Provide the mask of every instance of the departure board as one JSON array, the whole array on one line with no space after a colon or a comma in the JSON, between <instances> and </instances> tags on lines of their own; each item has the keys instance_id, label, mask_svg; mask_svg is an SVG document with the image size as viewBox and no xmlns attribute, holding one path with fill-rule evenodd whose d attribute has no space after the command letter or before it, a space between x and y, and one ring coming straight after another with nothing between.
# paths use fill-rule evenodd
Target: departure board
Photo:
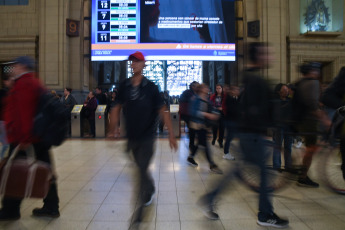
<instances>
[{"instance_id":1,"label":"departure board","mask_svg":"<svg viewBox=\"0 0 345 230\"><path fill-rule=\"evenodd\" d=\"M91 25L91 61L116 61L127 60L128 56L137 51L141 51L145 56L146 60L198 60L221 61L235 61L236 56L235 35L235 27L234 0L139 0L92 0Z\"/></svg>"},{"instance_id":2,"label":"departure board","mask_svg":"<svg viewBox=\"0 0 345 230\"><path fill-rule=\"evenodd\" d=\"M98 22L98 26L97 43L137 43L137 21L138 9L137 5L136 0L112 0L108 1L104 0L99 0L97 8Z\"/></svg>"}]
</instances>

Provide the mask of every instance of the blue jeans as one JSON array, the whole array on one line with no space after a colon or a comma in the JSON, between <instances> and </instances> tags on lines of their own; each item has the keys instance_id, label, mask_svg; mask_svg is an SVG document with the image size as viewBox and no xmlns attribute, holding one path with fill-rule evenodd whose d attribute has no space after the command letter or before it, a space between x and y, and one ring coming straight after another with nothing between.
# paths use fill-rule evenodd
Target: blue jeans
<instances>
[{"instance_id":1,"label":"blue jeans","mask_svg":"<svg viewBox=\"0 0 345 230\"><path fill-rule=\"evenodd\" d=\"M286 134L286 129L282 128L278 128L274 131L273 136L273 140L275 144L274 150L273 153L273 167L276 168L281 168L281 155L282 143L284 140L284 154L285 168L291 168L292 165L291 150L293 139L293 138L290 134Z\"/></svg>"},{"instance_id":2,"label":"blue jeans","mask_svg":"<svg viewBox=\"0 0 345 230\"><path fill-rule=\"evenodd\" d=\"M268 154L266 154L265 147L265 141L261 134L253 133L242 133L238 135L240 139L240 144L244 157L246 161L254 164L259 167L259 172L261 177L259 195L259 219L264 218L268 215L273 214L273 209L272 204L269 198L269 193L267 187L267 181L266 162ZM214 190L204 196L204 197L209 204L212 204L217 195L227 186L235 174L235 170L229 170L217 184Z\"/></svg>"}]
</instances>

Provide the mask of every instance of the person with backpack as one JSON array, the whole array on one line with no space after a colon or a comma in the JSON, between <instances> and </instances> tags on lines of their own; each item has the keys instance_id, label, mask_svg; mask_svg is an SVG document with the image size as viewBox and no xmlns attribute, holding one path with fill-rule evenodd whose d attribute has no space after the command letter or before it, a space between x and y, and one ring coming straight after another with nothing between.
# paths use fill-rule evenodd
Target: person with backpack
<instances>
[{"instance_id":1,"label":"person with backpack","mask_svg":"<svg viewBox=\"0 0 345 230\"><path fill-rule=\"evenodd\" d=\"M303 172L298 181L298 185L302 186L315 188L319 187L319 184L311 180L307 175L308 172L311 165L313 156L318 151L317 142L317 134L319 125L319 121L321 121L326 129L330 127L331 122L324 111L319 108L320 90L319 80L321 68L321 63L311 62L300 66L299 69L303 76L302 79L295 83L296 88L292 102L292 120L295 124L294 129L304 137L306 147L302 163L304 168Z\"/></svg>"},{"instance_id":2,"label":"person with backpack","mask_svg":"<svg viewBox=\"0 0 345 230\"><path fill-rule=\"evenodd\" d=\"M190 112L190 103L196 96L196 90L199 84L198 82L194 81L189 85L189 89L184 91L181 95L179 101L179 111L181 119L184 121L187 126L189 130L189 148L191 153L194 150L195 146L195 130L193 130L190 126L190 117L191 119Z\"/></svg>"},{"instance_id":3,"label":"person with backpack","mask_svg":"<svg viewBox=\"0 0 345 230\"><path fill-rule=\"evenodd\" d=\"M15 59L12 64L12 78L14 82L13 86L9 92L5 102L4 120L5 122L8 139L10 145L9 152L10 155L17 146L19 149L18 155L25 155L27 148L31 145L33 145L36 159L47 163L51 165L52 161L49 151L52 146L42 141L33 135L34 119L36 114L42 91L45 91L44 87L36 77L34 70L35 68L35 61L31 58L26 56L22 56ZM59 208L59 199L57 189L56 179L54 175L47 195L43 200L44 204L42 208L36 208L31 212L35 216L43 216L55 218L60 217ZM2 206L0 210L0 221L16 220L20 218L20 206L23 199L19 199L6 196L2 198Z\"/></svg>"}]
</instances>

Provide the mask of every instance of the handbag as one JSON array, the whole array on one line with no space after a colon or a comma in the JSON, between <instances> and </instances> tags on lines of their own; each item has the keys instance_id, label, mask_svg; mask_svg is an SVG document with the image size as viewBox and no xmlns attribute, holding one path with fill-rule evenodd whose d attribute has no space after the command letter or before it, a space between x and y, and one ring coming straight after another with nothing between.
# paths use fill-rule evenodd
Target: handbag
<instances>
[{"instance_id":1,"label":"handbag","mask_svg":"<svg viewBox=\"0 0 345 230\"><path fill-rule=\"evenodd\" d=\"M32 146L26 151L28 156L26 158L18 157L16 158L17 152L18 154L20 148L16 147L10 157L4 158L0 163L0 195L2 196L14 198L45 198L48 193L49 188L52 177L52 172L51 168L49 164L41 161L36 160L33 153L33 148Z\"/></svg>"}]
</instances>

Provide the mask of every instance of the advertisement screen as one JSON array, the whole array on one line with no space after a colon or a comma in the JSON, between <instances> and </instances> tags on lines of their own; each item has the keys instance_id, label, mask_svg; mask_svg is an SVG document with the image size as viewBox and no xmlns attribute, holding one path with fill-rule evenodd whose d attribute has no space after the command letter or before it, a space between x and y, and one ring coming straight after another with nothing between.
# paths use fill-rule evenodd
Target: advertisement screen
<instances>
[{"instance_id":1,"label":"advertisement screen","mask_svg":"<svg viewBox=\"0 0 345 230\"><path fill-rule=\"evenodd\" d=\"M221 61L235 61L235 25L234 0L92 0L91 57L91 61L115 61L126 60L130 54L139 51L143 52L147 60L198 60Z\"/></svg>"}]
</instances>

